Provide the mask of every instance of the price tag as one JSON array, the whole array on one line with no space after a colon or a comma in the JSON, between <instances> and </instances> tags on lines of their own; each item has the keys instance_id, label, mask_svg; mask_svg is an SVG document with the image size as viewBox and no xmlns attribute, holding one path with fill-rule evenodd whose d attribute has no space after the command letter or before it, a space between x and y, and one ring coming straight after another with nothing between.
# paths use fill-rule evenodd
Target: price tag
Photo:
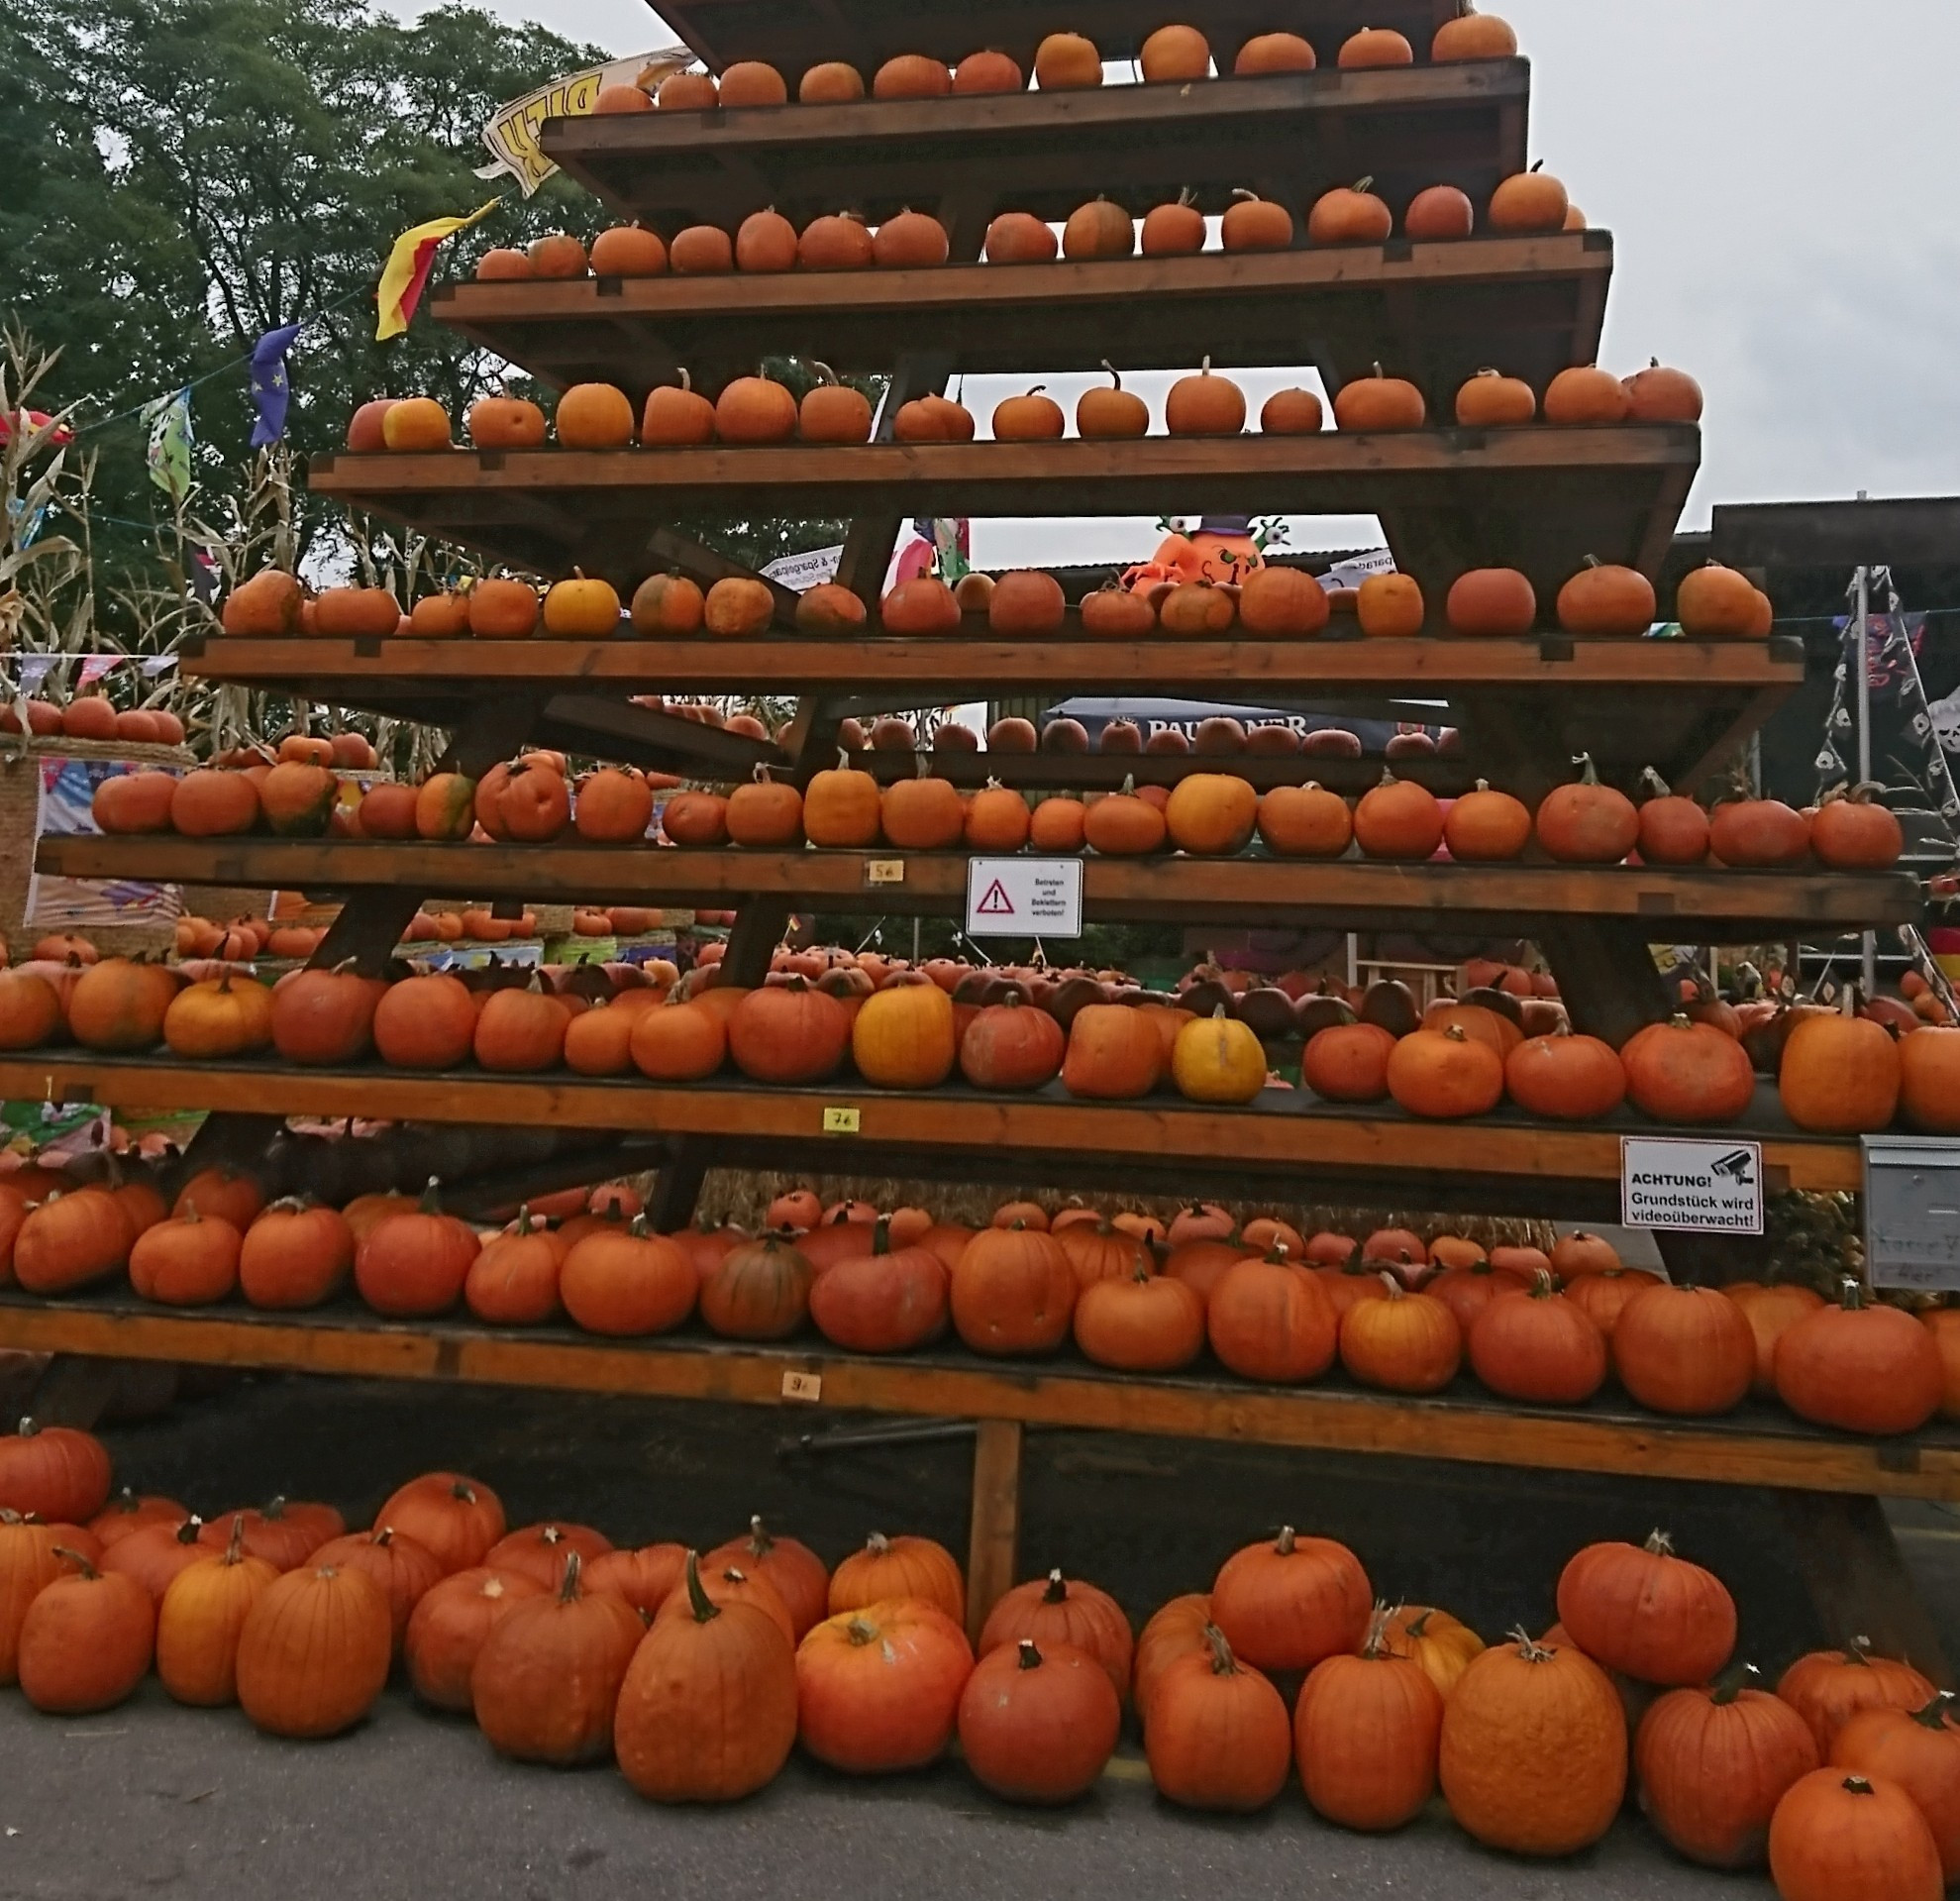
<instances>
[{"instance_id":1,"label":"price tag","mask_svg":"<svg viewBox=\"0 0 1960 1901\"><path fill-rule=\"evenodd\" d=\"M904 882L905 866L903 859L873 859L865 862L865 883L874 887L900 885Z\"/></svg>"},{"instance_id":2,"label":"price tag","mask_svg":"<svg viewBox=\"0 0 1960 1901\"><path fill-rule=\"evenodd\" d=\"M861 1110L853 1107L826 1107L822 1112L822 1132L829 1134L856 1134L860 1132Z\"/></svg>"},{"instance_id":3,"label":"price tag","mask_svg":"<svg viewBox=\"0 0 1960 1901\"><path fill-rule=\"evenodd\" d=\"M781 1395L784 1400L814 1404L820 1401L822 1384L821 1375L794 1371L785 1371L782 1377Z\"/></svg>"}]
</instances>

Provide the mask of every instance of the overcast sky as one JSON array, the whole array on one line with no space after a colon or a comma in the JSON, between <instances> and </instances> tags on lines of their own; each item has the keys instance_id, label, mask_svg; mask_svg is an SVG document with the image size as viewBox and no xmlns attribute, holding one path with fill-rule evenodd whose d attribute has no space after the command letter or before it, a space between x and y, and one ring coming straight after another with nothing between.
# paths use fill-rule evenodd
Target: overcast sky
<instances>
[{"instance_id":1,"label":"overcast sky","mask_svg":"<svg viewBox=\"0 0 1960 1901\"><path fill-rule=\"evenodd\" d=\"M1944 493L1960 488L1960 115L1953 110L1953 73L1960 68L1960 0L1490 0L1514 25L1534 68L1530 150L1565 181L1592 221L1616 234L1616 264L1602 361L1623 374L1655 356L1697 373L1708 393L1703 467L1683 525L1704 525L1712 501ZM639 0L478 0L511 19L529 18L625 55L671 42L672 35ZM1059 531L976 524L980 561L1134 556L1138 527L1117 523ZM1299 523L1295 546L1335 544L1354 523ZM969 404L983 416L1008 384L977 378ZM1264 392L1301 376L1243 376L1255 414ZM1080 384L1051 378L1067 407ZM1166 378L1137 378L1137 388L1153 398Z\"/></svg>"}]
</instances>

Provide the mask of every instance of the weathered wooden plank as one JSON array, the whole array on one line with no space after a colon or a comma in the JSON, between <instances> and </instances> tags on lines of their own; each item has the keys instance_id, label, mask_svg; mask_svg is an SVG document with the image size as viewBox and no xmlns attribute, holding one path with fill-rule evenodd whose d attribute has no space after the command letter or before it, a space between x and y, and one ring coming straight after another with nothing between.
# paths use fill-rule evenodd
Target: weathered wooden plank
<instances>
[{"instance_id":1,"label":"weathered wooden plank","mask_svg":"<svg viewBox=\"0 0 1960 1901\"><path fill-rule=\"evenodd\" d=\"M938 639L875 636L849 641L787 636L761 639L454 642L395 639L369 642L216 639L185 659L189 676L266 687L278 685L328 702L345 701L364 685L428 688L439 696L479 696L509 683L593 687L620 693L824 689L868 694L917 686L954 698L999 696L1010 689L1123 690L1138 694L1186 688L1230 689L1236 698L1351 687L1439 694L1488 684L1528 692L1593 687L1652 694L1663 703L1684 692L1796 686L1803 680L1802 646L1786 642L1444 639L1194 640L1097 641L1064 630L1048 641L1011 641L988 635L981 620L958 635Z\"/></svg>"},{"instance_id":2,"label":"weathered wooden plank","mask_svg":"<svg viewBox=\"0 0 1960 1901\"><path fill-rule=\"evenodd\" d=\"M965 1354L883 1360L839 1355L816 1341L756 1348L688 1337L620 1344L567 1333L499 1333L464 1322L389 1323L349 1309L302 1318L141 1310L85 1301L41 1306L16 1296L0 1300L0 1345L47 1351L385 1377L456 1380L567 1390L989 1421L1727 1484L1766 1485L1801 1492L1960 1499L1960 1444L1946 1427L1915 1440L1876 1443L1827 1435L1760 1408L1734 1420L1676 1423L1601 1407L1582 1412L1541 1412L1501 1403L1471 1388L1428 1400L1401 1399L1334 1384L1283 1391L1202 1377L1131 1380L1075 1363L989 1365ZM815 1398L806 1378L785 1393L785 1374L814 1376Z\"/></svg>"},{"instance_id":3,"label":"weathered wooden plank","mask_svg":"<svg viewBox=\"0 0 1960 1901\"><path fill-rule=\"evenodd\" d=\"M1917 1590L1877 1498L1817 1493L1789 1487L1780 1493L1781 1514L1798 1547L1800 1575L1831 1646L1847 1645L1855 1638L1867 1638L1879 1655L1907 1658L1942 1689L1953 1689L1956 1678L1938 1627Z\"/></svg>"},{"instance_id":4,"label":"weathered wooden plank","mask_svg":"<svg viewBox=\"0 0 1960 1901\"><path fill-rule=\"evenodd\" d=\"M1821 874L1651 867L1566 867L1543 863L1410 866L1351 859L1317 862L1254 856L1213 859L1177 856L1144 859L1086 858L1083 900L1094 918L1158 917L1246 922L1286 911L1368 920L1386 914L1471 930L1490 917L1526 929L1533 920L1566 916L1620 920L1663 938L1689 927L1703 936L1772 930L1894 924L1918 920L1924 904L1918 883L1906 873ZM719 907L758 897L791 898L830 909L940 915L964 904L968 858L964 852L678 850L580 844L469 846L410 841L165 837L44 837L36 861L45 874L107 879L148 877L188 884L238 884L320 892L395 887L433 896ZM870 883L874 863L903 865L900 882Z\"/></svg>"},{"instance_id":5,"label":"weathered wooden plank","mask_svg":"<svg viewBox=\"0 0 1960 1901\"><path fill-rule=\"evenodd\" d=\"M1173 1158L1229 1156L1246 1169L1332 1168L1393 1172L1409 1167L1411 1137L1418 1131L1422 1165L1431 1171L1545 1181L1619 1179L1619 1135L1654 1128L1628 1110L1606 1123L1556 1127L1531 1123L1508 1111L1468 1123L1423 1123L1378 1109L1360 1116L1289 1091L1271 1090L1243 1109L1205 1109L1164 1096L1126 1105L1069 1101L1056 1085L1030 1096L997 1100L963 1088L921 1093L868 1091L842 1081L795 1090L716 1083L665 1089L638 1081L413 1073L380 1069L289 1070L268 1064L211 1065L42 1051L0 1061L0 1097L122 1107L167 1101L179 1108L588 1128L822 1144L847 1168L857 1153L907 1146L951 1152L984 1149L1107 1156L1133 1161L1144 1178ZM1788 1169L1790 1186L1829 1192L1858 1190L1862 1177L1857 1143L1797 1134L1765 1086L1747 1121L1726 1133L1763 1140L1766 1166ZM858 1111L856 1135L825 1137L824 1110L835 1106Z\"/></svg>"},{"instance_id":6,"label":"weathered wooden plank","mask_svg":"<svg viewBox=\"0 0 1960 1901\"><path fill-rule=\"evenodd\" d=\"M994 1605L1016 1582L1019 1540L1022 1424L1012 1420L983 1419L977 1424L967 1573L967 1618L969 1637L976 1643Z\"/></svg>"}]
</instances>

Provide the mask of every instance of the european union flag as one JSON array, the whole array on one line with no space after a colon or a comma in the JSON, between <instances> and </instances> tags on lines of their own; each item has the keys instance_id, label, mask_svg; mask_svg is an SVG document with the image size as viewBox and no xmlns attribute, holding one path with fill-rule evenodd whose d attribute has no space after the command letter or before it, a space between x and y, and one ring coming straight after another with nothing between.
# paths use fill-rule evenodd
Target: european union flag
<instances>
[{"instance_id":1,"label":"european union flag","mask_svg":"<svg viewBox=\"0 0 1960 1901\"><path fill-rule=\"evenodd\" d=\"M255 345L251 358L250 392L258 417L250 443L255 449L276 443L283 435L290 391L285 362L287 352L304 325L295 323L265 332Z\"/></svg>"}]
</instances>

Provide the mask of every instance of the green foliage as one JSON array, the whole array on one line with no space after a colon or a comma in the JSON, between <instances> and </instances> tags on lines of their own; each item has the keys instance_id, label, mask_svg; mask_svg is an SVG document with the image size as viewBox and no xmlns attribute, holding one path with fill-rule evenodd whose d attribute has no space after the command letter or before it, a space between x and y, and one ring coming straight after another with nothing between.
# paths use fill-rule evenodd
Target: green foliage
<instances>
[{"instance_id":1,"label":"green foliage","mask_svg":"<svg viewBox=\"0 0 1960 1901\"><path fill-rule=\"evenodd\" d=\"M371 288L393 236L424 218L471 209L496 190L470 175L485 156L478 134L496 105L548 77L606 56L534 26L512 27L473 7L442 6L409 28L353 0L42 0L0 15L0 309L63 355L42 400L87 404L78 421L119 412L242 356L266 328L328 312L294 348L288 437L301 452L334 447L353 405L370 394L413 390L438 395L458 414L489 379L491 368L466 341L424 320L391 345L374 344ZM131 418L83 438L102 458L95 484L99 551L124 566L138 561L164 499L144 477L142 428ZM464 269L478 250L561 227L586 231L599 220L584 193L556 179L527 204L516 195L438 264L437 277ZM245 460L253 417L242 368L206 383L194 395L200 476L216 481ZM324 512L302 503L302 543L318 534Z\"/></svg>"}]
</instances>

